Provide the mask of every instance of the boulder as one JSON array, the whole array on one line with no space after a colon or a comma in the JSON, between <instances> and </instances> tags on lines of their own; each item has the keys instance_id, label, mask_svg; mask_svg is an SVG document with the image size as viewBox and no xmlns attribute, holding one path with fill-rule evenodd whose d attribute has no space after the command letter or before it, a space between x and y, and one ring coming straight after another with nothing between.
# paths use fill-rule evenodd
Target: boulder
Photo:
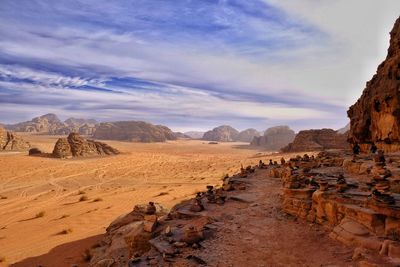
<instances>
[{"instance_id":1,"label":"boulder","mask_svg":"<svg viewBox=\"0 0 400 267\"><path fill-rule=\"evenodd\" d=\"M371 143L375 143L378 148L388 152L392 152L400 150L400 76L400 17L395 23L390 35L390 44L386 58L378 67L376 73L370 81L366 83L366 87L357 102L348 109L348 116L351 121L351 125L349 135L349 141L353 143L360 143L362 151L368 151Z\"/></svg>"}]
</instances>

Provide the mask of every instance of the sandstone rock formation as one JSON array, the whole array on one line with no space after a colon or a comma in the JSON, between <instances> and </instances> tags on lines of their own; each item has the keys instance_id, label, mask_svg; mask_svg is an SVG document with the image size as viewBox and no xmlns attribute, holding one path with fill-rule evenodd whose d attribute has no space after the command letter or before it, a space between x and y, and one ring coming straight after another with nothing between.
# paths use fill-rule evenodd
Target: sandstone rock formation
<instances>
[{"instance_id":1,"label":"sandstone rock formation","mask_svg":"<svg viewBox=\"0 0 400 267\"><path fill-rule=\"evenodd\" d=\"M265 131L263 136L253 138L251 145L254 146L261 147L265 149L272 150L279 150L287 145L294 140L295 136L295 132L292 130L287 126L278 126L267 129L266 131Z\"/></svg>"},{"instance_id":2,"label":"sandstone rock formation","mask_svg":"<svg viewBox=\"0 0 400 267\"><path fill-rule=\"evenodd\" d=\"M102 123L97 126L95 131L93 137L97 139L112 140L130 141L137 142L164 142L168 140L176 140L177 138L173 132L167 127L159 125L155 125L148 123L140 121L121 121L115 122Z\"/></svg>"},{"instance_id":3,"label":"sandstone rock formation","mask_svg":"<svg viewBox=\"0 0 400 267\"><path fill-rule=\"evenodd\" d=\"M60 138L56 143L53 152L53 156L59 158L84 157L104 155L112 155L119 154L119 151L104 143L91 140L87 140L83 138L76 133L72 133L66 138Z\"/></svg>"},{"instance_id":4,"label":"sandstone rock formation","mask_svg":"<svg viewBox=\"0 0 400 267\"><path fill-rule=\"evenodd\" d=\"M235 129L230 126L225 125L214 128L213 130L212 130L205 133L204 134L202 139L205 140L209 141L226 142L233 142L237 140L239 133L236 129Z\"/></svg>"},{"instance_id":5,"label":"sandstone rock formation","mask_svg":"<svg viewBox=\"0 0 400 267\"><path fill-rule=\"evenodd\" d=\"M350 142L354 143L357 142L361 145L362 150L366 151L369 149L369 145L373 142L380 148L388 152L400 150L400 49L400 17L396 22L390 34L390 44L386 58L378 67L377 72L367 84L361 96L358 100L348 111L348 115L351 121L351 127L349 137Z\"/></svg>"},{"instance_id":6,"label":"sandstone rock formation","mask_svg":"<svg viewBox=\"0 0 400 267\"><path fill-rule=\"evenodd\" d=\"M240 132L238 136L236 141L246 142L250 142L249 143L253 140L254 137L259 137L260 135L260 133L256 130L251 128Z\"/></svg>"},{"instance_id":7,"label":"sandstone rock formation","mask_svg":"<svg viewBox=\"0 0 400 267\"><path fill-rule=\"evenodd\" d=\"M331 129L320 129L318 130L308 130L300 131L296 136L293 142L288 145L281 150L284 152L290 152L313 151L319 151L327 149L345 149L349 147L349 145L347 142L347 135L339 134L335 131Z\"/></svg>"},{"instance_id":8,"label":"sandstone rock formation","mask_svg":"<svg viewBox=\"0 0 400 267\"><path fill-rule=\"evenodd\" d=\"M27 150L30 148L30 144L14 133L7 131L3 128L0 127L0 151L22 151Z\"/></svg>"},{"instance_id":9,"label":"sandstone rock formation","mask_svg":"<svg viewBox=\"0 0 400 267\"><path fill-rule=\"evenodd\" d=\"M15 124L7 125L6 124L6 128L17 132L27 132L44 134L57 135L66 135L72 132L75 132L86 135L90 135L94 132L97 121L90 119L89 120L83 119L70 118L63 122L54 114L49 113L45 115L34 118L30 121L23 122Z\"/></svg>"}]
</instances>

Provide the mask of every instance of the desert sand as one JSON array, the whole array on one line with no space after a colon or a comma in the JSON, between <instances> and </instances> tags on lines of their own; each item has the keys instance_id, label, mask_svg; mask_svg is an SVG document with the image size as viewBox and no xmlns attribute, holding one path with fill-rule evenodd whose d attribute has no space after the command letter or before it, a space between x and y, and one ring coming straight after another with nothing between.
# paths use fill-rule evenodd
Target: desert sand
<instances>
[{"instance_id":1,"label":"desert sand","mask_svg":"<svg viewBox=\"0 0 400 267\"><path fill-rule=\"evenodd\" d=\"M85 246L89 246L97 241L96 237L103 233L110 222L120 215L131 211L135 204L147 202L151 200L160 203L168 208L183 200L192 197L198 190L204 190L205 186L220 184L223 175L236 173L241 165L256 164L259 159L266 161L270 158L268 154L248 149L240 143L222 143L210 146L207 142L182 140L163 143L136 143L109 141L107 143L120 150L124 154L110 157L100 157L85 159L69 159L65 160L42 157L31 157L24 153L0 153L0 258L4 264L16 263L28 258L42 255L61 245L81 240L81 248L75 244L73 250L78 258ZM46 136L25 134L24 138L45 152L51 152L58 136ZM76 261L66 247L62 248L59 257L66 256L72 257L63 261Z\"/></svg>"}]
</instances>

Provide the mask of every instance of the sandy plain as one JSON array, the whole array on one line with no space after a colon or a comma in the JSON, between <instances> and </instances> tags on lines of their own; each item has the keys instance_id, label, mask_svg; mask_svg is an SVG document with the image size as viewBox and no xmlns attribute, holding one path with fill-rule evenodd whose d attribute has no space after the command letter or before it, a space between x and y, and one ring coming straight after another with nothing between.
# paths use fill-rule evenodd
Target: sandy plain
<instances>
[{"instance_id":1,"label":"sandy plain","mask_svg":"<svg viewBox=\"0 0 400 267\"><path fill-rule=\"evenodd\" d=\"M85 248L97 242L106 228L115 218L132 210L135 204L144 203L152 200L168 208L183 200L192 197L198 190L204 190L205 186L220 184L223 175L237 173L241 165L255 164L261 159L266 161L273 156L267 153L249 149L246 145L238 143L221 143L217 145L211 145L206 142L191 140L181 140L164 143L153 143L147 144L111 141L105 142L124 152L118 156L83 159L71 159L65 160L41 157L31 157L24 153L0 153L0 265L29 266L35 263L35 257L42 258L48 256L54 258L68 266L81 261L81 254ZM32 145L41 149L45 152L51 152L58 136L23 135ZM276 159L281 156L275 155Z\"/></svg>"}]
</instances>

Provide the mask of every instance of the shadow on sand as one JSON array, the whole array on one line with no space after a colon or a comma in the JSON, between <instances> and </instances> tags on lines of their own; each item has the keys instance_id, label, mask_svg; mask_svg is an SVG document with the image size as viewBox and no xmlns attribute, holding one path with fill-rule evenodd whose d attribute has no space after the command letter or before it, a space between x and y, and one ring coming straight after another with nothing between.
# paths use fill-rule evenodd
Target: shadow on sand
<instances>
[{"instance_id":1,"label":"shadow on sand","mask_svg":"<svg viewBox=\"0 0 400 267\"><path fill-rule=\"evenodd\" d=\"M17 263L11 264L10 267L34 267L38 266L49 267L70 267L75 264L80 267L88 266L88 262L84 262L83 254L85 250L100 242L103 236L104 235L98 235L63 244L51 249L48 253L35 257L28 258L21 261ZM40 244L37 245L40 246Z\"/></svg>"}]
</instances>

